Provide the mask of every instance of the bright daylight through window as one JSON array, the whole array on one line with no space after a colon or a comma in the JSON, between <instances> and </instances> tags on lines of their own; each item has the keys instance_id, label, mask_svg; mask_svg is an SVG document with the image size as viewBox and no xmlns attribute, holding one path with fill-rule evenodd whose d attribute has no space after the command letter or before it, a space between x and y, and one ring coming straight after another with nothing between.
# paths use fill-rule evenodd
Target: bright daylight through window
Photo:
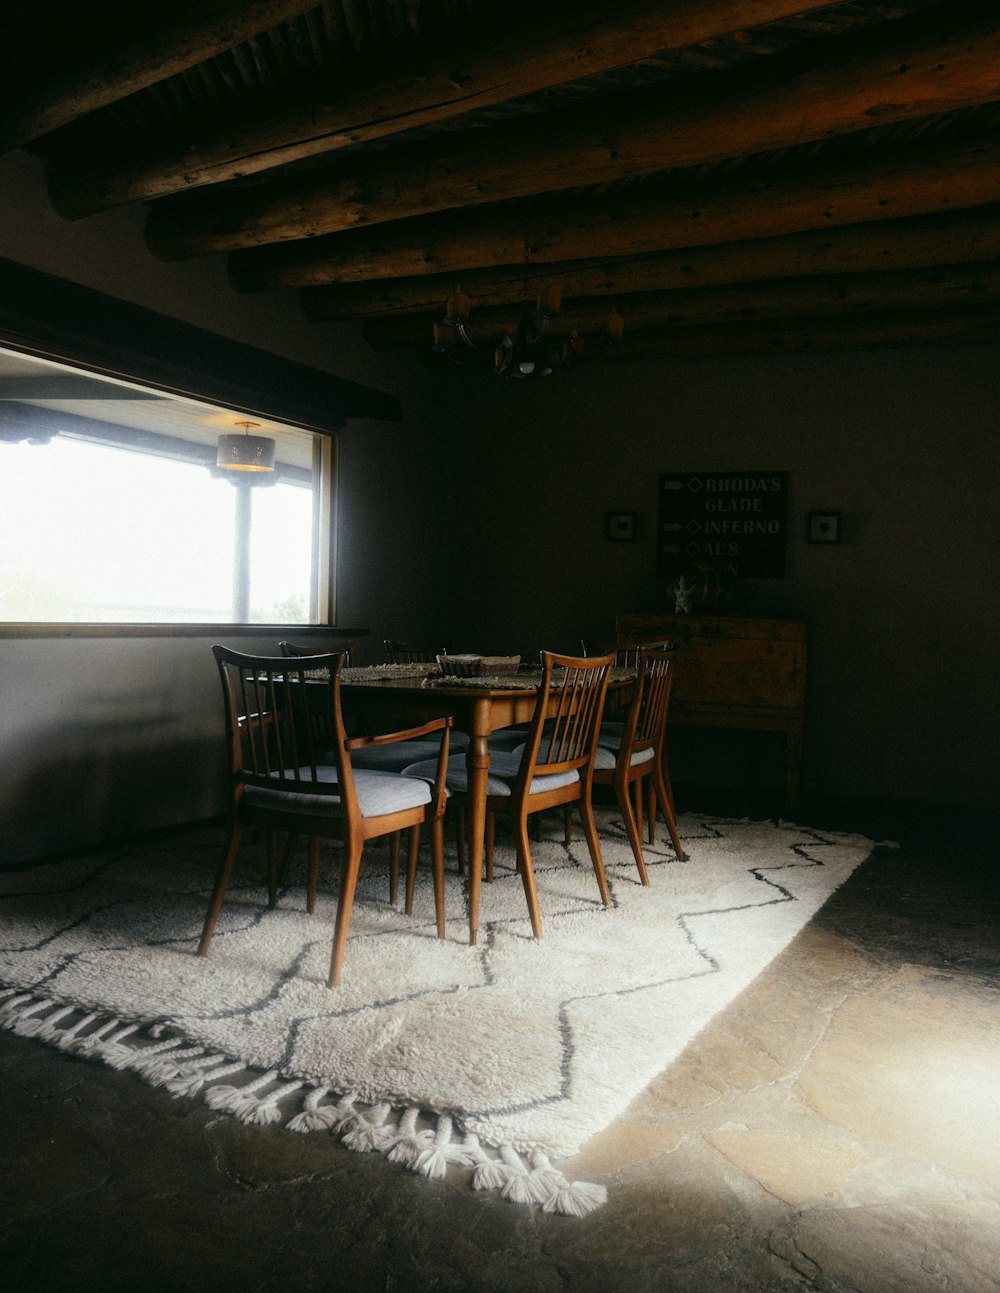
<instances>
[{"instance_id":1,"label":"bright daylight through window","mask_svg":"<svg viewBox=\"0 0 1000 1293\"><path fill-rule=\"evenodd\" d=\"M323 437L262 420L251 431L276 442L273 471L226 470L215 466L219 435L241 433L247 416L90 374L10 351L0 351L0 620L8 622L115 623L307 623L321 621L326 578L325 479Z\"/></svg>"}]
</instances>

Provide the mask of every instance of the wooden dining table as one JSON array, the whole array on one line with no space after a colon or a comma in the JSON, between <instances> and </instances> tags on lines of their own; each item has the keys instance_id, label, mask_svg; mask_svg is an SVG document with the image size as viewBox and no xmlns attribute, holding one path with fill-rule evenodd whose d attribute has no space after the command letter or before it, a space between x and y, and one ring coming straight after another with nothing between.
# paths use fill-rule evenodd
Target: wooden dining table
<instances>
[{"instance_id":1,"label":"wooden dining table","mask_svg":"<svg viewBox=\"0 0 1000 1293\"><path fill-rule=\"evenodd\" d=\"M428 666L429 676L387 676L377 670L350 669L341 682L341 700L345 713L365 720L373 730L391 730L416 725L431 718L452 716L455 729L469 734L467 754L469 844L470 854L469 913L470 945L477 942L487 798L487 780L490 763L489 738L493 732L532 721L535 712L542 675L541 669L524 671L492 684L487 677L480 686L443 680L433 666ZM608 688L620 694L632 691L632 679L613 676ZM554 711L559 699L555 692L548 707Z\"/></svg>"}]
</instances>

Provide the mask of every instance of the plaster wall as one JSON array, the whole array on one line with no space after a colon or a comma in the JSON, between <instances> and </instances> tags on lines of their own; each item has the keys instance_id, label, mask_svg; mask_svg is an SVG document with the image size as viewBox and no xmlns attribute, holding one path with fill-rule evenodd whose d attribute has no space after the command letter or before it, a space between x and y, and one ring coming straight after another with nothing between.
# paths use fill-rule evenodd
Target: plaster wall
<instances>
[{"instance_id":1,"label":"plaster wall","mask_svg":"<svg viewBox=\"0 0 1000 1293\"><path fill-rule=\"evenodd\" d=\"M242 298L229 287L222 257L172 264L159 263L142 246L142 209L117 210L75 224L64 220L48 207L42 166L24 153L0 158L0 255L227 336L403 397L404 423L350 420L339 435L337 623L370 631L358 658L381 660L383 636L419 636L437 630L440 563L423 557L432 552L437 530L427 499L435 480L433 457L424 452L419 411L429 394L419 369L400 380L392 367L362 344L354 330L306 324L292 291ZM98 844L142 831L215 815L222 804L221 696L207 637L51 638L4 637L0 635L0 864ZM277 639L234 633L222 640L276 653Z\"/></svg>"},{"instance_id":2,"label":"plaster wall","mask_svg":"<svg viewBox=\"0 0 1000 1293\"><path fill-rule=\"evenodd\" d=\"M464 545L448 566L452 609L466 648L537 653L539 648L576 649L580 636L612 637L616 612L673 612L668 581L654 572L659 474L676 471L790 472L790 531L786 578L758 581L753 614L805 620L808 634L805 789L830 794L990 806L1000 803L996 753L1000 692L996 662L1000 628L1000 461L995 416L1000 398L1000 354L994 345L596 366L535 383L493 384L487 398L470 378L454 381L440 407L458 474L481 483ZM808 512L840 511L843 542L819 546L805 541ZM629 510L640 514L637 543L611 543L604 538L605 513ZM682 779L686 769L674 758L674 776Z\"/></svg>"}]
</instances>

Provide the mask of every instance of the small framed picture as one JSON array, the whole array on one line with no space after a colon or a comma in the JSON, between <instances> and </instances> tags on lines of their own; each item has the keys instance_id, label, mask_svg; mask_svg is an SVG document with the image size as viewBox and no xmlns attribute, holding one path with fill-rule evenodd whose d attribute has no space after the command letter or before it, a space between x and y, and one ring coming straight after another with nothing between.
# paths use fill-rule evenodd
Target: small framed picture
<instances>
[{"instance_id":1,"label":"small framed picture","mask_svg":"<svg viewBox=\"0 0 1000 1293\"><path fill-rule=\"evenodd\" d=\"M812 512L808 514L807 541L811 543L830 543L835 544L839 542L840 512Z\"/></svg>"},{"instance_id":2,"label":"small framed picture","mask_svg":"<svg viewBox=\"0 0 1000 1293\"><path fill-rule=\"evenodd\" d=\"M607 540L615 542L633 542L637 540L638 522L637 512L615 512L606 514L606 526L605 531Z\"/></svg>"}]
</instances>

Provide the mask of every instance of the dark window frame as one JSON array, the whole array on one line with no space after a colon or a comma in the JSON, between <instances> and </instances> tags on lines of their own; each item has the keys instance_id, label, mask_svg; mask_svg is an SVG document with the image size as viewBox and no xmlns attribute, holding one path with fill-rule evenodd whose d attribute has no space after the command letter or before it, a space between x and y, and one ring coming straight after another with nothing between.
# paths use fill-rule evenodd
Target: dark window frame
<instances>
[{"instance_id":1,"label":"dark window frame","mask_svg":"<svg viewBox=\"0 0 1000 1293\"><path fill-rule=\"evenodd\" d=\"M247 416L265 418L329 438L330 475L335 482L339 431L350 417L400 422L403 413L398 398L208 331L0 257L0 346L88 372L138 384L160 393L192 399ZM220 632L256 634L283 627L267 625L11 623L0 623L0 637L147 636L212 636ZM327 628L334 623L334 555L331 551ZM332 513L335 489L329 496L331 542L334 534Z\"/></svg>"}]
</instances>

